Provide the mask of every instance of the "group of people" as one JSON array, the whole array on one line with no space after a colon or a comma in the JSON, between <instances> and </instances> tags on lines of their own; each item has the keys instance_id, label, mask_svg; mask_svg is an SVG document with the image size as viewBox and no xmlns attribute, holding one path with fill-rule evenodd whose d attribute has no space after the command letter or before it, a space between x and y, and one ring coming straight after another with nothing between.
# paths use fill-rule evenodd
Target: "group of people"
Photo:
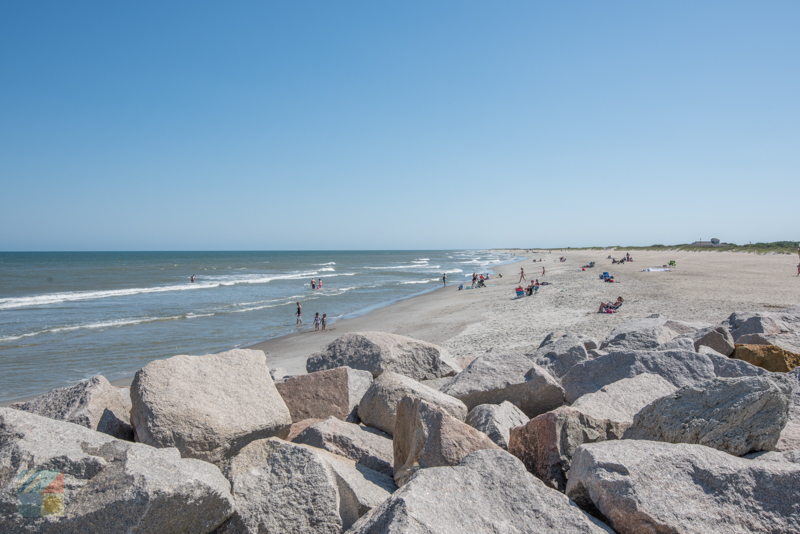
<instances>
[{"instance_id":1,"label":"group of people","mask_svg":"<svg viewBox=\"0 0 800 534\"><path fill-rule=\"evenodd\" d=\"M323 314L320 318L320 313L316 311L314 319L314 326L315 331L325 331L327 324L327 314ZM296 314L295 314L297 318L296 323L297 326L303 326L302 315L302 307L300 302L296 302L297 307Z\"/></svg>"},{"instance_id":2,"label":"group of people","mask_svg":"<svg viewBox=\"0 0 800 534\"><path fill-rule=\"evenodd\" d=\"M489 274L481 274L473 273L472 277L472 281L471 288L480 287L485 287L485 280L489 280Z\"/></svg>"},{"instance_id":3,"label":"group of people","mask_svg":"<svg viewBox=\"0 0 800 534\"><path fill-rule=\"evenodd\" d=\"M322 285L323 283L321 279L321 278L316 280L312 278L310 283L311 287L312 290L321 289L322 289Z\"/></svg>"},{"instance_id":4,"label":"group of people","mask_svg":"<svg viewBox=\"0 0 800 534\"><path fill-rule=\"evenodd\" d=\"M526 296L532 296L538 293L540 285L538 279L534 280L536 281L531 281L530 283L525 289Z\"/></svg>"}]
</instances>

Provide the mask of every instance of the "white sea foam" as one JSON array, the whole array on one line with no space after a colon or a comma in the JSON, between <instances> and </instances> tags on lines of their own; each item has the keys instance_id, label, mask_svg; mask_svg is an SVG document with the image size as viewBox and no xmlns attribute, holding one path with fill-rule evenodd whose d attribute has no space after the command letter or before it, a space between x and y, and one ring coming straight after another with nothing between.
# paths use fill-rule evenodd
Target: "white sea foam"
<instances>
[{"instance_id":1,"label":"white sea foam","mask_svg":"<svg viewBox=\"0 0 800 534\"><path fill-rule=\"evenodd\" d=\"M191 290L209 289L240 284L257 284L268 283L275 280L288 280L305 278L317 274L316 270L307 272L278 275L252 275L224 276L218 277L212 282L202 282L177 285L97 291L67 292L37 295L26 297L8 298L0 299L0 310L36 306L43 306L67 302L131 296L132 295Z\"/></svg>"},{"instance_id":2,"label":"white sea foam","mask_svg":"<svg viewBox=\"0 0 800 534\"><path fill-rule=\"evenodd\" d=\"M329 262L327 263L315 264L321 266L336 265L336 262Z\"/></svg>"},{"instance_id":3,"label":"white sea foam","mask_svg":"<svg viewBox=\"0 0 800 534\"><path fill-rule=\"evenodd\" d=\"M159 317L131 318L69 326L57 327L19 335L0 338L0 342L6 342L51 333L57 333L74 331L86 329L100 329L143 324L152 322L213 316L213 313L207 314L195 314L189 313L184 315Z\"/></svg>"},{"instance_id":4,"label":"white sea foam","mask_svg":"<svg viewBox=\"0 0 800 534\"><path fill-rule=\"evenodd\" d=\"M321 272L330 272L335 271L335 269L331 267L324 267L318 270Z\"/></svg>"}]
</instances>

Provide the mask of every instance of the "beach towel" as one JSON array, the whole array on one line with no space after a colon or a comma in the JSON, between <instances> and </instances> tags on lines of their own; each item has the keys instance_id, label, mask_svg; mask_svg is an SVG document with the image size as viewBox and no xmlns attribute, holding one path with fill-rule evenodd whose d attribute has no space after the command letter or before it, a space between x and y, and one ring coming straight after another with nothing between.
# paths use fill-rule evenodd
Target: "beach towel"
<instances>
[{"instance_id":1,"label":"beach towel","mask_svg":"<svg viewBox=\"0 0 800 534\"><path fill-rule=\"evenodd\" d=\"M656 268L648 268L640 272L669 272L670 270L671 269L658 267Z\"/></svg>"}]
</instances>

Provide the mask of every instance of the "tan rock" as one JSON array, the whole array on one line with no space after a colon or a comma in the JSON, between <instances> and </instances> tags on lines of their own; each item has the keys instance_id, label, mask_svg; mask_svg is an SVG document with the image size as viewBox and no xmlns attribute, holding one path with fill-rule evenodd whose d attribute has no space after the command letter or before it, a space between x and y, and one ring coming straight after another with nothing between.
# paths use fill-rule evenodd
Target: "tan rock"
<instances>
[{"instance_id":1,"label":"tan rock","mask_svg":"<svg viewBox=\"0 0 800 534\"><path fill-rule=\"evenodd\" d=\"M325 419L332 416L342 420L352 422L357 421L357 410L358 404L372 382L372 375L367 371L354 370L346 366L288 378L275 384L278 391L289 409L293 423L308 419Z\"/></svg>"},{"instance_id":2,"label":"tan rock","mask_svg":"<svg viewBox=\"0 0 800 534\"><path fill-rule=\"evenodd\" d=\"M402 486L417 470L432 467L458 465L467 454L478 450L499 448L488 436L451 416L446 411L417 398L404 397L398 405L397 420L393 441L394 457L394 477L398 486Z\"/></svg>"},{"instance_id":3,"label":"tan rock","mask_svg":"<svg viewBox=\"0 0 800 534\"><path fill-rule=\"evenodd\" d=\"M307 420L300 421L291 425L289 433L285 439L287 441L292 441L307 428L313 425L324 421L324 419L305 419Z\"/></svg>"},{"instance_id":4,"label":"tan rock","mask_svg":"<svg viewBox=\"0 0 800 534\"><path fill-rule=\"evenodd\" d=\"M779 347L772 345L737 344L732 357L744 361L773 372L788 372L796 367L800 366L800 354L793 353Z\"/></svg>"}]
</instances>

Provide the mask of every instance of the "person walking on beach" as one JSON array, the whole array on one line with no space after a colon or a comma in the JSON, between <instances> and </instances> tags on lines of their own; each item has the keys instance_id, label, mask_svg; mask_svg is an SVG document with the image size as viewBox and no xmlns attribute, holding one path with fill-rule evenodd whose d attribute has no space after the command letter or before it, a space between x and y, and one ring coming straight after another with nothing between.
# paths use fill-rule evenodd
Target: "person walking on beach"
<instances>
[{"instance_id":1,"label":"person walking on beach","mask_svg":"<svg viewBox=\"0 0 800 534\"><path fill-rule=\"evenodd\" d=\"M320 327L320 322L321 320L318 312L316 312L314 319L314 326L315 331L319 331Z\"/></svg>"},{"instance_id":2,"label":"person walking on beach","mask_svg":"<svg viewBox=\"0 0 800 534\"><path fill-rule=\"evenodd\" d=\"M473 273L472 277L472 281L471 288L473 288L474 289L477 282L477 273Z\"/></svg>"},{"instance_id":3,"label":"person walking on beach","mask_svg":"<svg viewBox=\"0 0 800 534\"><path fill-rule=\"evenodd\" d=\"M321 321L321 330L324 331L326 330L327 321L326 314L323 314Z\"/></svg>"},{"instance_id":4,"label":"person walking on beach","mask_svg":"<svg viewBox=\"0 0 800 534\"><path fill-rule=\"evenodd\" d=\"M296 324L300 326L303 324L302 319L302 311L300 302L297 302L297 310L296 312L297 320Z\"/></svg>"},{"instance_id":5,"label":"person walking on beach","mask_svg":"<svg viewBox=\"0 0 800 534\"><path fill-rule=\"evenodd\" d=\"M446 282L447 280L446 273L443 273L443 278L442 276L443 282L443 286L446 287Z\"/></svg>"},{"instance_id":6,"label":"person walking on beach","mask_svg":"<svg viewBox=\"0 0 800 534\"><path fill-rule=\"evenodd\" d=\"M518 282L519 283L521 283L523 281L527 281L525 276L524 269L525 268L521 268L520 273L520 278Z\"/></svg>"},{"instance_id":7,"label":"person walking on beach","mask_svg":"<svg viewBox=\"0 0 800 534\"><path fill-rule=\"evenodd\" d=\"M544 277L545 273L545 267L543 266L542 276Z\"/></svg>"}]
</instances>

